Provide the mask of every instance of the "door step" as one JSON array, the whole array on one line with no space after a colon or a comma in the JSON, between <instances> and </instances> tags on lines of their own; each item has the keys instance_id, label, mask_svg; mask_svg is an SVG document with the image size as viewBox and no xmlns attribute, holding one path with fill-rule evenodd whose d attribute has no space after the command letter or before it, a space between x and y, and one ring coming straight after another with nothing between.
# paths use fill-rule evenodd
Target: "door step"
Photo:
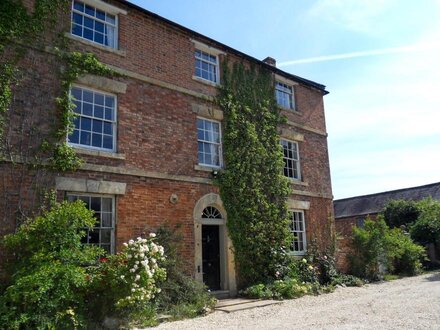
<instances>
[{"instance_id":1,"label":"door step","mask_svg":"<svg viewBox=\"0 0 440 330\"><path fill-rule=\"evenodd\" d=\"M230 298L230 291L228 290L219 290L215 291L212 291L210 292L216 299L221 300Z\"/></svg>"},{"instance_id":2,"label":"door step","mask_svg":"<svg viewBox=\"0 0 440 330\"><path fill-rule=\"evenodd\" d=\"M283 301L269 300L247 299L238 298L233 299L229 299L219 300L216 305L215 310L223 311L224 312L229 313L244 310L267 306L277 304L281 304Z\"/></svg>"}]
</instances>

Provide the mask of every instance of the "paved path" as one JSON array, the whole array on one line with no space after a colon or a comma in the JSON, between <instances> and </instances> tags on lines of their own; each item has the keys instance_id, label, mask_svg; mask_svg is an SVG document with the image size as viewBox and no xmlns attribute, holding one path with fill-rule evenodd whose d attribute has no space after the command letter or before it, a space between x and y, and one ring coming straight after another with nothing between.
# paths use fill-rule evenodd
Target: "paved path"
<instances>
[{"instance_id":1,"label":"paved path","mask_svg":"<svg viewBox=\"0 0 440 330\"><path fill-rule=\"evenodd\" d=\"M432 273L393 281L367 285L360 288L341 288L332 293L319 296L306 296L298 299L286 301L280 304L232 313L217 311L207 316L189 320L161 324L157 329L302 329L412 329L440 329L440 271Z\"/></svg>"}]
</instances>

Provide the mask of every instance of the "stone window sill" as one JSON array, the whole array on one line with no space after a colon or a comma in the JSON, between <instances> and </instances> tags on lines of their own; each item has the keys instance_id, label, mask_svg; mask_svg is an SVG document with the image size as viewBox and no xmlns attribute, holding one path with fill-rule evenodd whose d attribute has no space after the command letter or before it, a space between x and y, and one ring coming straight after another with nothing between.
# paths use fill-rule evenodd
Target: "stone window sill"
<instances>
[{"instance_id":1,"label":"stone window sill","mask_svg":"<svg viewBox=\"0 0 440 330\"><path fill-rule=\"evenodd\" d=\"M126 158L125 154L103 151L87 149L79 148L74 146L76 153L84 155L101 157L113 159L125 160Z\"/></svg>"},{"instance_id":2,"label":"stone window sill","mask_svg":"<svg viewBox=\"0 0 440 330\"><path fill-rule=\"evenodd\" d=\"M109 52L124 57L126 57L126 51L112 48L104 46L101 45L73 35L67 32L64 35L70 39L80 42L84 44L92 46L101 50Z\"/></svg>"},{"instance_id":3,"label":"stone window sill","mask_svg":"<svg viewBox=\"0 0 440 330\"><path fill-rule=\"evenodd\" d=\"M213 87L217 87L221 84L214 82L213 82L209 80L204 79L196 76L192 76L192 79L199 82L209 85Z\"/></svg>"},{"instance_id":4,"label":"stone window sill","mask_svg":"<svg viewBox=\"0 0 440 330\"><path fill-rule=\"evenodd\" d=\"M292 113L298 115L302 115L302 112L298 111L295 109L286 108L279 106L281 110L286 112L288 113Z\"/></svg>"},{"instance_id":5,"label":"stone window sill","mask_svg":"<svg viewBox=\"0 0 440 330\"><path fill-rule=\"evenodd\" d=\"M304 186L307 187L309 186L308 182L304 182L293 179L290 179L291 183L291 184L296 185Z\"/></svg>"},{"instance_id":6,"label":"stone window sill","mask_svg":"<svg viewBox=\"0 0 440 330\"><path fill-rule=\"evenodd\" d=\"M217 167L213 167L202 165L195 165L194 168L195 170L200 171L209 172L218 171L222 168Z\"/></svg>"}]
</instances>

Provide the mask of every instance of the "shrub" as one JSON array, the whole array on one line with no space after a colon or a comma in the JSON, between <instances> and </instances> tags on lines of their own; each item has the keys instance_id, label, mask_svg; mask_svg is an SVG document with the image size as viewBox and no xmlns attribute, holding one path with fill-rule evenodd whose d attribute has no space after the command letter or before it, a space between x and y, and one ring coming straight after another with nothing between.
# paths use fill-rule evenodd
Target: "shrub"
<instances>
[{"instance_id":1,"label":"shrub","mask_svg":"<svg viewBox=\"0 0 440 330\"><path fill-rule=\"evenodd\" d=\"M89 268L93 288L88 296L89 312L89 318L100 322L106 316L110 315L131 320L140 317L144 320L155 316L155 308L154 299L161 290L158 285L166 279L166 270L159 265L165 260L163 247L155 243L155 234L151 233L149 238L138 238L125 243L122 251L115 255L109 255L100 259L97 265Z\"/></svg>"},{"instance_id":2,"label":"shrub","mask_svg":"<svg viewBox=\"0 0 440 330\"><path fill-rule=\"evenodd\" d=\"M420 212L418 219L416 220L410 228L411 237L416 241L421 244L426 244L435 243L440 245L440 201L433 200L432 198L427 198L417 203L417 206Z\"/></svg>"},{"instance_id":3,"label":"shrub","mask_svg":"<svg viewBox=\"0 0 440 330\"><path fill-rule=\"evenodd\" d=\"M192 267L180 256L179 251L183 238L179 232L178 227L174 228L167 226L161 226L157 231L157 236L164 248L167 257L162 266L166 269L167 275L167 279L159 285L162 291L157 301L159 311L164 313L171 314L174 319L180 319L186 317L194 317L205 313L215 305L215 300L208 292L206 286L193 278L187 275L188 271Z\"/></svg>"},{"instance_id":4,"label":"shrub","mask_svg":"<svg viewBox=\"0 0 440 330\"><path fill-rule=\"evenodd\" d=\"M385 206L383 213L384 219L387 225L391 228L405 226L406 229L410 225L417 220L420 212L417 206L416 202L412 201L402 200L390 200Z\"/></svg>"},{"instance_id":5,"label":"shrub","mask_svg":"<svg viewBox=\"0 0 440 330\"><path fill-rule=\"evenodd\" d=\"M352 240L353 253L350 257L351 269L354 275L372 280L377 280L386 273L404 273L410 275L418 273L421 268L421 262L425 257L425 253L423 247L417 245L399 228L389 229L381 215L376 221L366 220L364 228L353 227L353 242Z\"/></svg>"},{"instance_id":6,"label":"shrub","mask_svg":"<svg viewBox=\"0 0 440 330\"><path fill-rule=\"evenodd\" d=\"M156 314L155 296L160 292L158 285L165 277L165 270L159 266L163 259L164 251L162 247L154 243L154 238L139 238L126 244L124 250L116 255L105 256L104 250L90 245L81 245L81 238L86 234L85 228L93 226L96 220L93 215L80 201L72 202L53 203L51 208L33 221L29 220L18 229L17 233L5 237L4 242L6 248L15 254L15 258L12 269L13 273L10 285L6 287L0 298L0 329L71 329L91 327L98 327L107 315L125 318L129 321L135 319L137 323L150 324Z\"/></svg>"},{"instance_id":7,"label":"shrub","mask_svg":"<svg viewBox=\"0 0 440 330\"><path fill-rule=\"evenodd\" d=\"M311 262L310 262L305 258L300 259L292 258L289 264L289 269L286 275L287 278L296 279L300 282L311 283L319 283L319 276L317 270L317 268L313 266ZM311 257L308 258L312 259Z\"/></svg>"},{"instance_id":8,"label":"shrub","mask_svg":"<svg viewBox=\"0 0 440 330\"><path fill-rule=\"evenodd\" d=\"M351 286L355 286L359 287L364 285L365 283L363 280L355 276L346 274L338 274L332 278L331 285L336 286L336 285Z\"/></svg>"},{"instance_id":9,"label":"shrub","mask_svg":"<svg viewBox=\"0 0 440 330\"><path fill-rule=\"evenodd\" d=\"M273 282L266 285L262 284L252 285L254 286L249 287L241 292L242 295L250 298L263 299L290 299L297 298L309 293L313 292L312 284L299 283L297 279L289 279L287 278L283 280L276 280Z\"/></svg>"},{"instance_id":10,"label":"shrub","mask_svg":"<svg viewBox=\"0 0 440 330\"><path fill-rule=\"evenodd\" d=\"M46 211L33 221L28 221L20 227L16 233L5 237L4 242L7 249L15 255L12 279L10 285L0 297L0 326L7 329L38 328L77 328L85 325L85 296L90 285L84 265L93 264L104 251L95 247L81 245L81 239L85 234L84 228L93 226L96 221L93 217L93 213L85 208L80 201L73 203L65 202L53 205L51 211Z\"/></svg>"}]
</instances>

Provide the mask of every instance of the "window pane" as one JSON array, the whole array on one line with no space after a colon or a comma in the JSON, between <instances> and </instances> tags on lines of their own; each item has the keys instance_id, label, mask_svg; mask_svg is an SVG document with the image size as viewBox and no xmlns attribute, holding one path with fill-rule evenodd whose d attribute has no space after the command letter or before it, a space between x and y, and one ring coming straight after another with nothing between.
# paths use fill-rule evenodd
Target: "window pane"
<instances>
[{"instance_id":1,"label":"window pane","mask_svg":"<svg viewBox=\"0 0 440 330\"><path fill-rule=\"evenodd\" d=\"M74 9L80 11L82 11L83 13L84 9L84 4L77 1L74 1Z\"/></svg>"},{"instance_id":2,"label":"window pane","mask_svg":"<svg viewBox=\"0 0 440 330\"><path fill-rule=\"evenodd\" d=\"M102 198L102 203L101 207L103 212L111 212L112 210L112 199L110 198Z\"/></svg>"},{"instance_id":3,"label":"window pane","mask_svg":"<svg viewBox=\"0 0 440 330\"><path fill-rule=\"evenodd\" d=\"M72 24L72 34L75 35L82 37L82 27L78 25L74 24Z\"/></svg>"},{"instance_id":4,"label":"window pane","mask_svg":"<svg viewBox=\"0 0 440 330\"><path fill-rule=\"evenodd\" d=\"M83 23L83 16L77 13L73 13L73 18L72 16L73 23L75 23L79 25L82 25Z\"/></svg>"},{"instance_id":5,"label":"window pane","mask_svg":"<svg viewBox=\"0 0 440 330\"><path fill-rule=\"evenodd\" d=\"M115 107L114 106L114 97L110 96L107 96L106 94L105 99L105 106L111 108Z\"/></svg>"},{"instance_id":6,"label":"window pane","mask_svg":"<svg viewBox=\"0 0 440 330\"><path fill-rule=\"evenodd\" d=\"M110 136L104 136L103 139L103 148L109 149L113 149L113 138Z\"/></svg>"},{"instance_id":7,"label":"window pane","mask_svg":"<svg viewBox=\"0 0 440 330\"><path fill-rule=\"evenodd\" d=\"M73 134L69 135L69 142L77 144L79 143L79 130L76 130L76 129L71 133Z\"/></svg>"},{"instance_id":8,"label":"window pane","mask_svg":"<svg viewBox=\"0 0 440 330\"><path fill-rule=\"evenodd\" d=\"M101 211L101 198L99 197L91 197L91 204L90 209L96 211Z\"/></svg>"},{"instance_id":9,"label":"window pane","mask_svg":"<svg viewBox=\"0 0 440 330\"><path fill-rule=\"evenodd\" d=\"M90 145L91 143L91 133L83 131L82 130L80 137L80 144L86 145Z\"/></svg>"},{"instance_id":10,"label":"window pane","mask_svg":"<svg viewBox=\"0 0 440 330\"><path fill-rule=\"evenodd\" d=\"M98 9L96 9L96 16L98 19L105 20L105 12L102 11Z\"/></svg>"},{"instance_id":11,"label":"window pane","mask_svg":"<svg viewBox=\"0 0 440 330\"><path fill-rule=\"evenodd\" d=\"M104 35L102 33L96 32L95 31L94 37L94 41L98 43L103 44L104 42Z\"/></svg>"},{"instance_id":12,"label":"window pane","mask_svg":"<svg viewBox=\"0 0 440 330\"><path fill-rule=\"evenodd\" d=\"M116 23L116 19L114 15L108 14L107 13L106 20L107 22L111 24L115 24Z\"/></svg>"},{"instance_id":13,"label":"window pane","mask_svg":"<svg viewBox=\"0 0 440 330\"><path fill-rule=\"evenodd\" d=\"M92 146L100 148L102 147L102 135L100 134L92 134Z\"/></svg>"},{"instance_id":14,"label":"window pane","mask_svg":"<svg viewBox=\"0 0 440 330\"><path fill-rule=\"evenodd\" d=\"M93 30L86 28L84 28L83 37L90 40L93 40Z\"/></svg>"},{"instance_id":15,"label":"window pane","mask_svg":"<svg viewBox=\"0 0 440 330\"><path fill-rule=\"evenodd\" d=\"M93 120L93 124L92 128L93 132L98 133L102 133L103 123L102 121L97 120Z\"/></svg>"},{"instance_id":16,"label":"window pane","mask_svg":"<svg viewBox=\"0 0 440 330\"><path fill-rule=\"evenodd\" d=\"M95 104L94 113L94 117L99 118L103 118L104 116L104 108L101 106L96 106Z\"/></svg>"},{"instance_id":17,"label":"window pane","mask_svg":"<svg viewBox=\"0 0 440 330\"><path fill-rule=\"evenodd\" d=\"M85 7L85 13L92 16L95 16L95 8L91 6L87 5Z\"/></svg>"},{"instance_id":18,"label":"window pane","mask_svg":"<svg viewBox=\"0 0 440 330\"><path fill-rule=\"evenodd\" d=\"M101 230L101 240L100 242L104 244L110 244L111 242L111 229L105 229Z\"/></svg>"},{"instance_id":19,"label":"window pane","mask_svg":"<svg viewBox=\"0 0 440 330\"><path fill-rule=\"evenodd\" d=\"M85 117L81 118L81 130L91 131L91 122L92 122L90 118L86 118Z\"/></svg>"},{"instance_id":20,"label":"window pane","mask_svg":"<svg viewBox=\"0 0 440 330\"><path fill-rule=\"evenodd\" d=\"M112 133L112 124L107 122L104 122L103 127L104 128L103 133L109 135L113 134Z\"/></svg>"},{"instance_id":21,"label":"window pane","mask_svg":"<svg viewBox=\"0 0 440 330\"><path fill-rule=\"evenodd\" d=\"M77 101L73 101L73 103L75 106L73 110L76 113L80 114L82 109L81 102Z\"/></svg>"}]
</instances>

